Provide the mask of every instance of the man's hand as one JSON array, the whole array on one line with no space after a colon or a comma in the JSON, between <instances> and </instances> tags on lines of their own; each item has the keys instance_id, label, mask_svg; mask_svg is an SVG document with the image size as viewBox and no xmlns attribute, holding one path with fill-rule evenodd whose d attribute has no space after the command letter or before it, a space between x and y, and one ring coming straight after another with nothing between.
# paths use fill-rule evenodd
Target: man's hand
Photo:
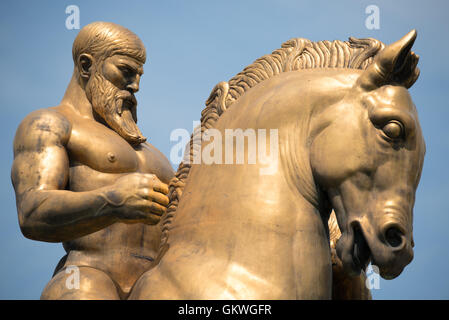
<instances>
[{"instance_id":1,"label":"man's hand","mask_svg":"<svg viewBox=\"0 0 449 320\"><path fill-rule=\"evenodd\" d=\"M111 186L111 190L106 192L106 197L109 203L114 207L113 214L120 221L126 223L143 223L152 225L158 223L163 213L165 213L169 200L167 196L168 192L168 186L162 182L153 174L132 173L124 176L120 178Z\"/></svg>"}]
</instances>

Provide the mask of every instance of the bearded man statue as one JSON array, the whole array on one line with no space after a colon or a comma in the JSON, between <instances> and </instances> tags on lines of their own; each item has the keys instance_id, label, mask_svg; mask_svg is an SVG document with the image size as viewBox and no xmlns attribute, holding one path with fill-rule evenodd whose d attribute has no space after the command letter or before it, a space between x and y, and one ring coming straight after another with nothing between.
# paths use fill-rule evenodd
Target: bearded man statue
<instances>
[{"instance_id":1,"label":"bearded man statue","mask_svg":"<svg viewBox=\"0 0 449 320\"><path fill-rule=\"evenodd\" d=\"M52 278L43 291L41 299L126 299L134 283L142 273L152 267L159 244L160 231L157 225L168 204L167 185L173 175L172 167L164 155L149 143L138 128L135 93L139 90L139 84L146 58L145 48L141 40L128 29L113 23L94 22L81 29L73 44L74 72L63 99L58 106L37 110L28 115L19 126L14 141L14 160L12 168L12 181L15 189L20 227L26 237L35 240L51 242L62 242L67 254L59 262Z\"/></svg>"}]
</instances>

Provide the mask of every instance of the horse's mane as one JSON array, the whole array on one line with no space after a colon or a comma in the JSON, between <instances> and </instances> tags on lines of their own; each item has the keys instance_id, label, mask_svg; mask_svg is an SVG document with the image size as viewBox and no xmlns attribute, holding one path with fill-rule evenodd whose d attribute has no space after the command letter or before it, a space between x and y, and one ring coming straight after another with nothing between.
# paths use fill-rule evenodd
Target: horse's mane
<instances>
[{"instance_id":1,"label":"horse's mane","mask_svg":"<svg viewBox=\"0 0 449 320\"><path fill-rule=\"evenodd\" d=\"M206 102L206 106L201 114L201 126L195 129L187 146L183 161L179 165L176 175L169 183L169 196L170 202L166 213L162 219L161 224L162 232L160 250L167 244L169 229L180 200L194 159L201 143L201 134L206 130L212 128L223 113L248 90L263 81L281 73L314 68L337 68L366 69L371 63L375 55L386 46L378 40L370 38L364 39L351 38L347 41L324 41L314 42L301 38L294 38L282 44L281 48L258 59L227 82L221 82L215 86Z\"/></svg>"}]
</instances>

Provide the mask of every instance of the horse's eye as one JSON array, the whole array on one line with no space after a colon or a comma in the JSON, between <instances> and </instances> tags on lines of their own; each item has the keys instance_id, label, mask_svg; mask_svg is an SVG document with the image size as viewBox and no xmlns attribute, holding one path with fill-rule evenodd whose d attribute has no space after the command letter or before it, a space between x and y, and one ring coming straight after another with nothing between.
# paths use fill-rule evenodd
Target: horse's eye
<instances>
[{"instance_id":1,"label":"horse's eye","mask_svg":"<svg viewBox=\"0 0 449 320\"><path fill-rule=\"evenodd\" d=\"M382 129L386 136L392 139L398 139L403 137L404 135L404 129L403 124L396 120L390 120Z\"/></svg>"}]
</instances>

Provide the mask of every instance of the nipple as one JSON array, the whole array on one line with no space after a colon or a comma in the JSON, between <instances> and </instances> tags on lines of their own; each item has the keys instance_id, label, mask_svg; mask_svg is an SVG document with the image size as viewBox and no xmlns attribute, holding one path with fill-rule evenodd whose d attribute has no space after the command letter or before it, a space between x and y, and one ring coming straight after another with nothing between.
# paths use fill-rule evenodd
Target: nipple
<instances>
[{"instance_id":1,"label":"nipple","mask_svg":"<svg viewBox=\"0 0 449 320\"><path fill-rule=\"evenodd\" d=\"M116 157L114 153L110 152L109 151L107 155L109 162L113 162L112 163L116 161Z\"/></svg>"}]
</instances>

